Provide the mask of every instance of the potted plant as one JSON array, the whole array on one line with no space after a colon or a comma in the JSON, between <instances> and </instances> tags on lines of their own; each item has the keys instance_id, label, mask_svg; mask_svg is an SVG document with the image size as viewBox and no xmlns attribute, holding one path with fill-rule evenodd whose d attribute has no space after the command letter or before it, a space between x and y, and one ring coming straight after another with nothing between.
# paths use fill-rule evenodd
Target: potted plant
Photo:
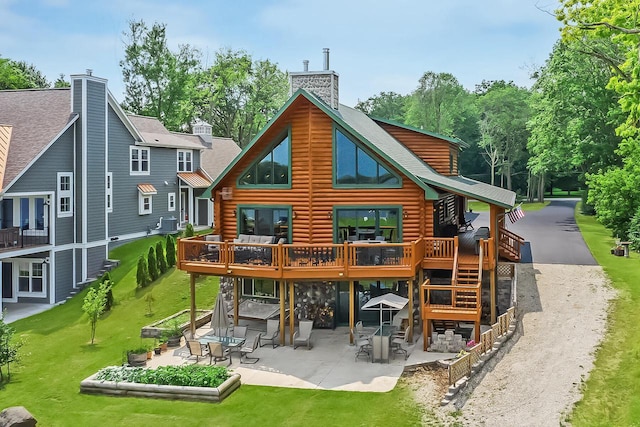
<instances>
[{"instance_id":1,"label":"potted plant","mask_svg":"<svg viewBox=\"0 0 640 427\"><path fill-rule=\"evenodd\" d=\"M154 344L154 351L155 355L160 355L162 350L161 347L161 343L160 345L159 339L155 339Z\"/></svg>"},{"instance_id":2,"label":"potted plant","mask_svg":"<svg viewBox=\"0 0 640 427\"><path fill-rule=\"evenodd\" d=\"M182 329L176 319L174 321L170 323L168 327L165 331L165 333L168 339L167 341L168 347L177 347L180 345L180 341L182 336Z\"/></svg>"},{"instance_id":3,"label":"potted plant","mask_svg":"<svg viewBox=\"0 0 640 427\"><path fill-rule=\"evenodd\" d=\"M145 366L146 364L148 348L145 346L138 347L127 350L127 361L130 366Z\"/></svg>"}]
</instances>

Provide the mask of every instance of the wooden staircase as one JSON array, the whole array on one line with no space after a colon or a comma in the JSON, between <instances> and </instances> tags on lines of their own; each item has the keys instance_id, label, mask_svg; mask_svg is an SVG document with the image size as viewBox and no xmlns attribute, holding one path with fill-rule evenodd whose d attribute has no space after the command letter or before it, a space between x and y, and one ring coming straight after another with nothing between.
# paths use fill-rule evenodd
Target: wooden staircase
<instances>
[{"instance_id":1,"label":"wooden staircase","mask_svg":"<svg viewBox=\"0 0 640 427\"><path fill-rule=\"evenodd\" d=\"M524 244L524 238L510 231L503 227L499 227L499 256L500 256L514 262L519 262L521 259L521 249Z\"/></svg>"},{"instance_id":2,"label":"wooden staircase","mask_svg":"<svg viewBox=\"0 0 640 427\"><path fill-rule=\"evenodd\" d=\"M456 286L466 287L467 288L454 291L455 299L455 304L457 307L470 308L476 309L481 306L481 302L478 299L478 293L474 290L468 288L474 286L479 285L481 278L478 264L464 264L460 263L457 270L455 287Z\"/></svg>"}]
</instances>

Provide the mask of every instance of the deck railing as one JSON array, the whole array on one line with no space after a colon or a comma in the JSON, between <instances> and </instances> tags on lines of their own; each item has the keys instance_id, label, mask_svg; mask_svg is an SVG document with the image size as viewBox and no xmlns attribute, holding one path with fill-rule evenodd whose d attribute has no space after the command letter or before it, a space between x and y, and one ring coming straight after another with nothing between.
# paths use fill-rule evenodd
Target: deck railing
<instances>
[{"instance_id":1,"label":"deck railing","mask_svg":"<svg viewBox=\"0 0 640 427\"><path fill-rule=\"evenodd\" d=\"M425 257L430 258L436 258L453 259L455 252L457 237L452 238L432 237L423 238Z\"/></svg>"},{"instance_id":2,"label":"deck railing","mask_svg":"<svg viewBox=\"0 0 640 427\"><path fill-rule=\"evenodd\" d=\"M499 227L499 245L500 249L513 258L520 261L521 255L521 249L524 244L524 239L520 236L510 231L503 227Z\"/></svg>"},{"instance_id":3,"label":"deck railing","mask_svg":"<svg viewBox=\"0 0 640 427\"><path fill-rule=\"evenodd\" d=\"M19 227L10 227L8 228L0 229L0 251L14 250L28 247L46 245L50 243L50 236L48 227L41 229L22 229Z\"/></svg>"}]
</instances>

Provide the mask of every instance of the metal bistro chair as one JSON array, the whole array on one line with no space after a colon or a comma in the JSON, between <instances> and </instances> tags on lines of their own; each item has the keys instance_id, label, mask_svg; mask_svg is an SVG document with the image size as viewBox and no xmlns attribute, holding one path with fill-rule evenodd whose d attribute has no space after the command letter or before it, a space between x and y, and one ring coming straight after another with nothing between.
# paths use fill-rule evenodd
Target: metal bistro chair
<instances>
[{"instance_id":1,"label":"metal bistro chair","mask_svg":"<svg viewBox=\"0 0 640 427\"><path fill-rule=\"evenodd\" d=\"M352 329L352 334L354 335L354 339L355 345L357 350L355 356L355 360L357 363L358 358L364 356L369 360L371 358L372 360L372 347L370 338L357 335L356 331Z\"/></svg>"},{"instance_id":2,"label":"metal bistro chair","mask_svg":"<svg viewBox=\"0 0 640 427\"><path fill-rule=\"evenodd\" d=\"M264 346L263 342L267 342L271 341L273 348L275 348L279 346L277 339L279 335L280 327L280 321L276 319L267 319L267 330L265 335L261 337L260 343L260 347Z\"/></svg>"},{"instance_id":3,"label":"metal bistro chair","mask_svg":"<svg viewBox=\"0 0 640 427\"><path fill-rule=\"evenodd\" d=\"M202 345L199 341L195 340L188 340L187 342L187 346L190 352L190 356L188 357L195 356L196 356L196 363L200 362L199 361L199 357L203 357L207 355L208 354L207 349L207 348Z\"/></svg>"},{"instance_id":4,"label":"metal bistro chair","mask_svg":"<svg viewBox=\"0 0 640 427\"><path fill-rule=\"evenodd\" d=\"M209 342L208 345L210 361L209 365L213 361L216 365L218 361L229 360L229 365L231 365L232 361L230 352L228 348L224 348L222 344L218 342Z\"/></svg>"},{"instance_id":5,"label":"metal bistro chair","mask_svg":"<svg viewBox=\"0 0 640 427\"><path fill-rule=\"evenodd\" d=\"M251 347L247 346L240 348L240 363L249 363L254 364L260 360L256 357L249 357L246 355L254 353L259 346L260 340L262 334L258 333L254 339ZM242 359L244 356L244 362Z\"/></svg>"}]
</instances>

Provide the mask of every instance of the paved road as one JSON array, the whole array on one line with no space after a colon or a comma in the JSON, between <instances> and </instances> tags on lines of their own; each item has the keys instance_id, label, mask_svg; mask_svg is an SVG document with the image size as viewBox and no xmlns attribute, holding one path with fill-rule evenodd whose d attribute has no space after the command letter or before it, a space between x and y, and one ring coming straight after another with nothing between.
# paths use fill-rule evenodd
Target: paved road
<instances>
[{"instance_id":1,"label":"paved road","mask_svg":"<svg viewBox=\"0 0 640 427\"><path fill-rule=\"evenodd\" d=\"M574 208L579 199L552 199L549 205L538 211L527 211L525 217L513 224L506 220L508 229L521 236L525 239L525 246L522 251L523 257L521 262L530 263L580 265L597 265L582 237L574 218ZM472 222L476 226L488 225L488 213L483 212Z\"/></svg>"}]
</instances>

